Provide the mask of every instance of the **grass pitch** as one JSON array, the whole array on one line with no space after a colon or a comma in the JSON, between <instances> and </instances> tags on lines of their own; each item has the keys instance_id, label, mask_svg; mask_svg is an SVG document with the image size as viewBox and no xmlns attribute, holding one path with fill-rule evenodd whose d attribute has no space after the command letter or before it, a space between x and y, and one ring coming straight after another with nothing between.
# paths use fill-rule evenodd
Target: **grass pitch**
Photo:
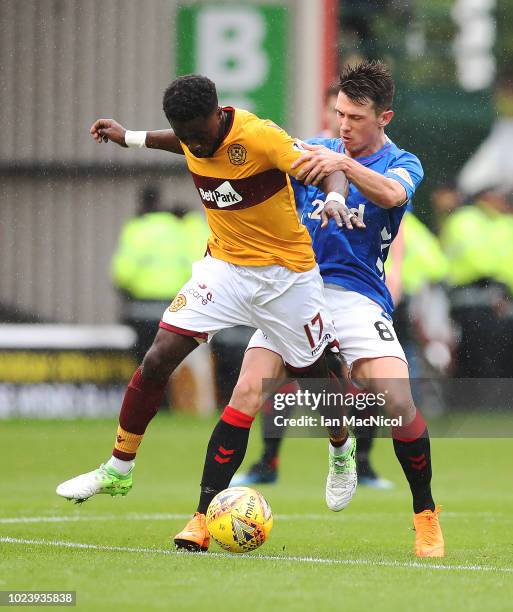
<instances>
[{"instance_id":1,"label":"grass pitch","mask_svg":"<svg viewBox=\"0 0 513 612\"><path fill-rule=\"evenodd\" d=\"M247 555L226 555L214 542L207 554L175 553L170 541L196 507L204 451L214 421L183 416L159 415L150 427L138 458L133 491L125 498L95 497L79 507L58 497L53 490L60 481L92 468L108 458L116 424L111 421L50 422L16 421L0 423L1 475L0 506L0 590L76 590L79 610L196 610L201 609L244 610L412 610L510 610L513 599L513 441L509 439L432 440L434 496L443 507L441 519L446 541L446 558L417 560L412 553L414 538L410 494L389 440L377 440L373 458L382 475L396 482L396 489L383 492L360 488L348 509L335 515L326 509L323 497L328 452L324 440L287 439L284 444L279 484L259 487L273 508L275 524L269 541L260 549ZM258 426L254 428L245 467L258 455L260 444Z\"/></svg>"}]
</instances>

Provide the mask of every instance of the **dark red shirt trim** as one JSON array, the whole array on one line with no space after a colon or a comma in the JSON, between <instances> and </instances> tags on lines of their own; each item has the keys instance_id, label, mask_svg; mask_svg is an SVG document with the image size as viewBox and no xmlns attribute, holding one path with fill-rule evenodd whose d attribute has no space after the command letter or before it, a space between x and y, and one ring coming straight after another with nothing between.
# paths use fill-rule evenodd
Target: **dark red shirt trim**
<instances>
[{"instance_id":1,"label":"dark red shirt trim","mask_svg":"<svg viewBox=\"0 0 513 612\"><path fill-rule=\"evenodd\" d=\"M160 320L159 327L178 334L184 336L192 337L196 339L208 340L208 334L204 332L200 332L189 330L183 329L167 323Z\"/></svg>"},{"instance_id":2,"label":"dark red shirt trim","mask_svg":"<svg viewBox=\"0 0 513 612\"><path fill-rule=\"evenodd\" d=\"M271 169L243 179L232 179L207 177L191 172L192 177L203 204L206 208L222 210L239 210L257 205L272 197L287 185L286 174L277 169ZM218 189L227 183L221 191Z\"/></svg>"}]
</instances>

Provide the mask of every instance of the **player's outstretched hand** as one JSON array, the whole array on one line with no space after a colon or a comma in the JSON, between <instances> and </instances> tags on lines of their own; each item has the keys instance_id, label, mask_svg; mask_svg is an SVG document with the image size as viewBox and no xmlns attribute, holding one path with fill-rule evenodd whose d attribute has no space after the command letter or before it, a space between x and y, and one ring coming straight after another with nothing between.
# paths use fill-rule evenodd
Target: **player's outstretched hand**
<instances>
[{"instance_id":1,"label":"player's outstretched hand","mask_svg":"<svg viewBox=\"0 0 513 612\"><path fill-rule=\"evenodd\" d=\"M293 163L292 168L301 167L296 176L296 178L306 184L320 185L324 178L337 170L342 170L340 163L343 155L327 148L322 145L311 145L306 143L302 143L302 147L310 152L304 154Z\"/></svg>"},{"instance_id":2,"label":"player's outstretched hand","mask_svg":"<svg viewBox=\"0 0 513 612\"><path fill-rule=\"evenodd\" d=\"M331 200L327 200L321 213L321 228L325 228L328 224L330 218L334 219L339 227L344 228L344 227L351 230L355 228L360 229L365 229L365 225L358 215L350 210L347 205L337 201Z\"/></svg>"},{"instance_id":3,"label":"player's outstretched hand","mask_svg":"<svg viewBox=\"0 0 513 612\"><path fill-rule=\"evenodd\" d=\"M98 143L111 141L121 146L126 147L125 136L126 129L119 123L112 119L98 119L92 126L90 130L91 135Z\"/></svg>"}]
</instances>

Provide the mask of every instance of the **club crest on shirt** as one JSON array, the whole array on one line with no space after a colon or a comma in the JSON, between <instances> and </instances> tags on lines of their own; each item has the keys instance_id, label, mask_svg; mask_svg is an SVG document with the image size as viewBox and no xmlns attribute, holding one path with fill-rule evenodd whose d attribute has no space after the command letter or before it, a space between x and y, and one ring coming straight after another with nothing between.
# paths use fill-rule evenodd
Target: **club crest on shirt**
<instances>
[{"instance_id":1,"label":"club crest on shirt","mask_svg":"<svg viewBox=\"0 0 513 612\"><path fill-rule=\"evenodd\" d=\"M242 165L246 161L246 157L247 153L246 148L240 144L236 143L229 146L227 151L230 162L234 165Z\"/></svg>"},{"instance_id":2,"label":"club crest on shirt","mask_svg":"<svg viewBox=\"0 0 513 612\"><path fill-rule=\"evenodd\" d=\"M182 294L178 294L174 299L169 307L169 311L171 312L175 312L182 308L186 305L187 301L185 296Z\"/></svg>"}]
</instances>

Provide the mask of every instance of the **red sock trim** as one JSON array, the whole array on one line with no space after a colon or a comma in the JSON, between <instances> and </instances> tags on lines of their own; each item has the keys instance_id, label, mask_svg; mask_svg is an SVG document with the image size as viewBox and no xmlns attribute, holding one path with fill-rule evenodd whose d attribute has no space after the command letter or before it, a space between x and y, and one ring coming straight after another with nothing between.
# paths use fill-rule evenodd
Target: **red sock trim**
<instances>
[{"instance_id":1,"label":"red sock trim","mask_svg":"<svg viewBox=\"0 0 513 612\"><path fill-rule=\"evenodd\" d=\"M233 426L238 427L249 429L251 425L254 420L254 418L228 405L227 405L224 410L221 416L221 420Z\"/></svg>"},{"instance_id":2,"label":"red sock trim","mask_svg":"<svg viewBox=\"0 0 513 612\"><path fill-rule=\"evenodd\" d=\"M427 426L419 409L416 409L416 413L414 419L407 425L396 427L392 427L392 438L402 442L412 442L421 437L426 430Z\"/></svg>"},{"instance_id":3,"label":"red sock trim","mask_svg":"<svg viewBox=\"0 0 513 612\"><path fill-rule=\"evenodd\" d=\"M273 470L277 470L278 468L279 462L279 458L278 456L274 456L269 463L269 467Z\"/></svg>"},{"instance_id":4,"label":"red sock trim","mask_svg":"<svg viewBox=\"0 0 513 612\"><path fill-rule=\"evenodd\" d=\"M128 386L144 392L153 393L159 393L166 389L167 385L167 381L164 382L160 381L155 381L142 376L142 367L138 367L134 373L128 385Z\"/></svg>"},{"instance_id":5,"label":"red sock trim","mask_svg":"<svg viewBox=\"0 0 513 612\"><path fill-rule=\"evenodd\" d=\"M126 453L115 448L114 448L112 452L112 455L117 458L121 460L126 461L134 460L137 454L133 453Z\"/></svg>"}]
</instances>

